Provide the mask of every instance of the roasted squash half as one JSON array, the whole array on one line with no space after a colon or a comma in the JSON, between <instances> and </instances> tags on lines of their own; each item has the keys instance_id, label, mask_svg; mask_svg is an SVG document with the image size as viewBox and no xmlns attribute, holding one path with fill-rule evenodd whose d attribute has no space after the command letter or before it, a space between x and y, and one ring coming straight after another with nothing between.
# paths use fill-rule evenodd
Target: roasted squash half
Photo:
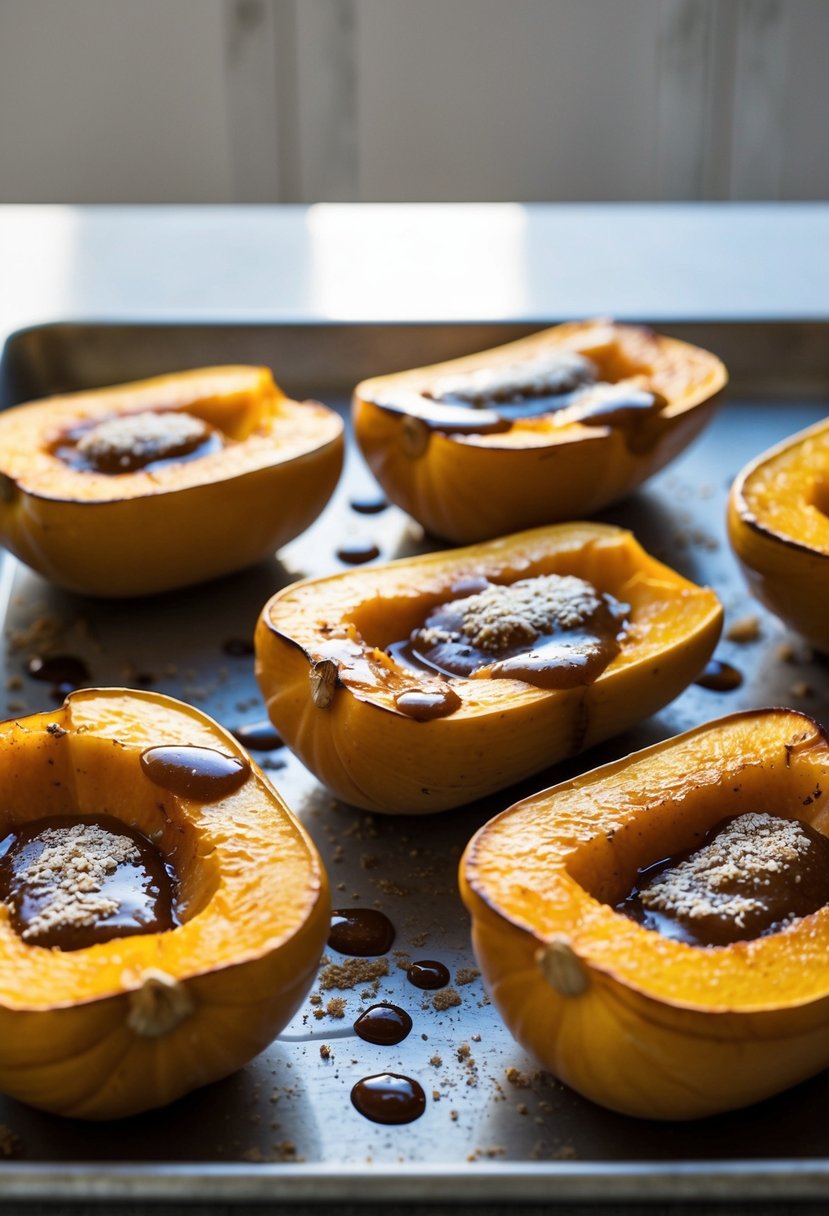
<instances>
[{"instance_id":1,"label":"roasted squash half","mask_svg":"<svg viewBox=\"0 0 829 1216\"><path fill-rule=\"evenodd\" d=\"M14 928L8 903L0 904L0 1090L36 1107L70 1117L109 1119L156 1107L236 1070L266 1046L292 1016L312 981L329 930L327 879L313 844L281 800L231 736L200 711L156 693L97 688L71 694L61 708L0 725L0 764L3 792L0 820L4 837L47 815L72 825L82 815L104 815L129 825L153 843L176 872L179 925L164 932L117 938L82 949L48 949L25 940ZM241 785L220 797L177 794L146 775L141 754L160 746L222 753L243 768Z\"/></svg>"},{"instance_id":2,"label":"roasted squash half","mask_svg":"<svg viewBox=\"0 0 829 1216\"><path fill-rule=\"evenodd\" d=\"M624 1113L658 1119L694 1118L754 1103L820 1071L829 1064L829 905L765 936L715 947L689 945L642 926L613 908L633 886L638 870L693 846L720 819L750 811L804 821L825 835L829 832L829 740L811 719L791 709L745 712L706 725L519 802L483 827L468 845L460 870L461 893L471 914L474 949L488 988L512 1034L557 1077L596 1102Z\"/></svg>"},{"instance_id":3,"label":"roasted squash half","mask_svg":"<svg viewBox=\"0 0 829 1216\"><path fill-rule=\"evenodd\" d=\"M322 510L337 483L343 460L343 423L333 411L318 403L290 401L278 388L267 368L229 366L193 370L124 385L40 400L0 412L0 539L14 554L49 579L72 590L99 596L136 596L188 585L242 568L263 558L306 528ZM172 436L173 456L163 456ZM142 435L142 426L159 433Z\"/></svg>"},{"instance_id":4,"label":"roasted squash half","mask_svg":"<svg viewBox=\"0 0 829 1216\"><path fill-rule=\"evenodd\" d=\"M829 419L825 419L768 450L746 466L736 478L729 497L728 526L730 540L752 592L760 601L819 650L829 653Z\"/></svg>"},{"instance_id":5,"label":"roasted squash half","mask_svg":"<svg viewBox=\"0 0 829 1216\"><path fill-rule=\"evenodd\" d=\"M667 703L701 672L715 645L721 626L721 607L713 591L696 586L646 554L629 532L595 522L548 527L449 552L441 552L294 584L271 598L261 613L255 635L257 676L274 726L311 771L344 801L375 811L397 813L436 811L459 805L503 787L629 727ZM434 609L483 578L500 585L546 575L574 575L629 606L629 617L617 654L592 683L578 682L567 688L541 688L516 677L431 679L398 662L394 644L408 637Z\"/></svg>"},{"instance_id":6,"label":"roasted squash half","mask_svg":"<svg viewBox=\"0 0 829 1216\"><path fill-rule=\"evenodd\" d=\"M366 380L355 390L353 408L355 435L368 464L388 496L433 534L457 543L470 543L542 524L582 518L623 497L681 452L711 418L715 399L728 378L722 362L709 352L643 328L602 321L565 324L488 351L441 364Z\"/></svg>"}]
</instances>

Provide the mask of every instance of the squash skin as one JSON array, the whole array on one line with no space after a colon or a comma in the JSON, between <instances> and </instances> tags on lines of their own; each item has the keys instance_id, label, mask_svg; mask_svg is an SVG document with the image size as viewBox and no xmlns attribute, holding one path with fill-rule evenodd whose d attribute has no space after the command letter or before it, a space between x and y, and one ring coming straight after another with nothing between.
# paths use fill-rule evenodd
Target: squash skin
<instances>
[{"instance_id":1,"label":"squash skin","mask_svg":"<svg viewBox=\"0 0 829 1216\"><path fill-rule=\"evenodd\" d=\"M709 352L638 327L601 320L564 324L492 350L440 364L363 381L355 390L353 402L354 434L372 472L389 498L421 523L429 533L455 543L468 544L549 523L584 518L623 497L680 453L708 423L728 376L722 363ZM637 373L666 399L666 405L631 428L607 425L553 425L552 416L515 423L507 433L462 435L435 425L412 442L407 414L381 404L399 394L417 396L437 378L520 360L559 347L585 353L613 380ZM441 407L432 401L430 408L437 419Z\"/></svg>"},{"instance_id":2,"label":"squash skin","mask_svg":"<svg viewBox=\"0 0 829 1216\"><path fill-rule=\"evenodd\" d=\"M628 531L596 522L551 526L459 550L432 554L296 584L273 596L260 615L255 634L257 676L271 719L284 740L324 784L345 802L379 813L423 813L448 809L487 795L631 726L674 698L703 669L719 637L723 614L715 593L689 582L646 554ZM407 635L431 606L452 598L449 589L460 579L474 575L504 581L551 572L578 574L633 606L631 633L621 652L593 684L566 690L545 691L518 680L456 679L450 683L463 702L452 715L429 721L417 721L395 709L394 694L419 684L409 673L406 677L381 648ZM359 654L356 683L348 661L341 662L330 705L322 709L313 702L312 681L336 634L349 638Z\"/></svg>"},{"instance_id":3,"label":"squash skin","mask_svg":"<svg viewBox=\"0 0 829 1216\"><path fill-rule=\"evenodd\" d=\"M195 1088L232 1073L264 1048L291 1018L311 985L330 928L327 877L311 840L255 765L236 792L210 804L197 804L157 786L140 770L139 755L144 748L161 744L195 744L244 758L244 751L229 734L201 712L163 695L112 688L72 693L60 709L0 724L0 769L4 782L3 835L17 824L48 814L108 813L135 825L146 834L161 830L160 849L175 862L184 898L183 924L167 932L119 939L72 952L31 947L13 931L4 910L0 923L0 1092L59 1115L90 1119L114 1119L166 1104ZM156 1016L158 1003L165 1021L147 1026L134 1020L143 1011Z\"/></svg>"},{"instance_id":4,"label":"squash skin","mask_svg":"<svg viewBox=\"0 0 829 1216\"><path fill-rule=\"evenodd\" d=\"M738 475L730 491L728 507L728 530L730 542L753 595L818 650L829 653L829 518L825 512L829 504L829 419L825 419L782 441L750 462Z\"/></svg>"},{"instance_id":5,"label":"squash skin","mask_svg":"<svg viewBox=\"0 0 829 1216\"><path fill-rule=\"evenodd\" d=\"M70 590L95 596L126 597L157 593L210 579L245 567L263 559L309 526L325 506L340 476L344 447L342 420L319 402L291 402L275 384L269 369L229 366L194 370L113 387L31 402L0 413L0 539L16 556L50 580ZM49 450L56 436L77 423L144 410L189 410L228 436L229 444L220 451L194 460L179 462L151 474L143 470L115 475L72 469Z\"/></svg>"},{"instance_id":6,"label":"squash skin","mask_svg":"<svg viewBox=\"0 0 829 1216\"><path fill-rule=\"evenodd\" d=\"M633 922L609 905L629 890L638 867L671 853L728 814L759 809L800 818L826 834L829 827L826 788L829 742L821 727L795 710L749 711L714 722L524 800L485 825L469 843L460 867L461 894L472 917L473 946L489 991L512 1034L550 1071L591 1100L628 1115L658 1119L692 1119L753 1104L819 1072L829 1064L829 906L767 937L716 948L698 948L670 940ZM564 954L570 991L554 968Z\"/></svg>"}]
</instances>

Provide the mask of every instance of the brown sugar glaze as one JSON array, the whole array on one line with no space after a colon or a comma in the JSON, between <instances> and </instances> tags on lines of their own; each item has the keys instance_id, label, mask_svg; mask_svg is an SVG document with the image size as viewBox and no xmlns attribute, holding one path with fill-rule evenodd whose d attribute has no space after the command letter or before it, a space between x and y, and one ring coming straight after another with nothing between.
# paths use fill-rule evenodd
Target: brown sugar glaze
<instances>
[{"instance_id":1,"label":"brown sugar glaze","mask_svg":"<svg viewBox=\"0 0 829 1216\"><path fill-rule=\"evenodd\" d=\"M743 681L742 673L738 669L727 663L716 659L711 659L695 682L699 686L708 690L718 692L725 692L734 691L742 685Z\"/></svg>"},{"instance_id":2,"label":"brown sugar glaze","mask_svg":"<svg viewBox=\"0 0 829 1216\"><path fill-rule=\"evenodd\" d=\"M12 927L30 945L70 951L86 948L115 938L168 931L178 923L175 911L176 877L157 848L143 835L116 818L107 816L69 818L52 815L20 826L0 843L0 897L9 907ZM98 868L99 883L92 882L96 874L94 850L90 859L90 842L112 854L112 860ZM76 867L77 888L73 891L72 852L85 854ZM58 899L69 905L63 920L57 913ZM60 851L68 851L69 859L61 864ZM114 863L119 851L131 855ZM81 910L72 901L80 891Z\"/></svg>"},{"instance_id":3,"label":"brown sugar glaze","mask_svg":"<svg viewBox=\"0 0 829 1216\"><path fill-rule=\"evenodd\" d=\"M708 846L713 845L738 818L729 817L714 826L697 847L677 853L640 870L632 890L615 908L649 929L694 946L711 947L751 940L779 930L794 919L812 914L829 903L829 839L806 823L795 821L804 838L803 852L795 858L781 856L775 863L776 869L753 873L745 859L736 856L732 874L717 877L715 895L723 898L734 897L742 902L739 916L713 910L694 916L685 908L678 911L646 906L647 893L657 880L697 857ZM768 816L780 824L791 822Z\"/></svg>"},{"instance_id":4,"label":"brown sugar glaze","mask_svg":"<svg viewBox=\"0 0 829 1216\"><path fill-rule=\"evenodd\" d=\"M546 689L564 689L582 686L593 682L620 651L620 638L629 608L607 595L601 597L595 610L576 627L554 629L550 632L537 634L529 645L522 641L495 648L477 646L463 632L463 602L498 588L499 584L471 580L460 592L453 587L454 598L432 610L421 627L414 629L408 638L391 643L386 649L389 655L402 666L448 678L512 678ZM521 584L530 584L535 580L525 579ZM434 636L441 636L442 640L432 641Z\"/></svg>"},{"instance_id":5,"label":"brown sugar glaze","mask_svg":"<svg viewBox=\"0 0 829 1216\"><path fill-rule=\"evenodd\" d=\"M150 780L172 793L197 802L208 803L216 801L232 793L241 786L250 774L250 766L245 760L205 747L174 745L153 747L142 752L140 758L141 768Z\"/></svg>"},{"instance_id":6,"label":"brown sugar glaze","mask_svg":"<svg viewBox=\"0 0 829 1216\"><path fill-rule=\"evenodd\" d=\"M368 1008L354 1021L353 1028L358 1037L373 1044L387 1046L395 1045L403 1041L412 1030L412 1019L406 1011L395 1005L387 1003L379 1003Z\"/></svg>"},{"instance_id":7,"label":"brown sugar glaze","mask_svg":"<svg viewBox=\"0 0 829 1216\"><path fill-rule=\"evenodd\" d=\"M232 734L248 751L270 751L284 746L284 742L269 719L262 719L254 722L242 724L233 729Z\"/></svg>"},{"instance_id":8,"label":"brown sugar glaze","mask_svg":"<svg viewBox=\"0 0 829 1216\"><path fill-rule=\"evenodd\" d=\"M420 989L429 991L441 989L448 985L451 977L448 968L441 962L434 960L421 960L411 963L406 970L407 978L412 985Z\"/></svg>"},{"instance_id":9,"label":"brown sugar glaze","mask_svg":"<svg viewBox=\"0 0 829 1216\"><path fill-rule=\"evenodd\" d=\"M417 1081L398 1074L385 1073L364 1078L355 1084L351 1092L351 1100L356 1109L368 1119L381 1124L403 1124L413 1122L424 1113L426 1104L425 1093Z\"/></svg>"},{"instance_id":10,"label":"brown sugar glaze","mask_svg":"<svg viewBox=\"0 0 829 1216\"><path fill-rule=\"evenodd\" d=\"M339 953L357 957L367 957L384 954L391 948L396 935L394 926L388 917L379 910L371 908L334 909L331 914L330 928L327 944Z\"/></svg>"}]
</instances>

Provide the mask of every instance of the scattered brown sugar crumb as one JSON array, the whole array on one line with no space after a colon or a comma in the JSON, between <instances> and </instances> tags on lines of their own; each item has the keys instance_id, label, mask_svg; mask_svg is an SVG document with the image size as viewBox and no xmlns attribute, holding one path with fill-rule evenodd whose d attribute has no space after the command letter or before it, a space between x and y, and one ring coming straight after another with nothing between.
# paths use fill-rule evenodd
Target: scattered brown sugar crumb
<instances>
[{"instance_id":1,"label":"scattered brown sugar crumb","mask_svg":"<svg viewBox=\"0 0 829 1216\"><path fill-rule=\"evenodd\" d=\"M462 967L457 970L455 976L455 981L457 985L462 986L466 985L472 982L480 976L480 972L476 968L470 967Z\"/></svg>"},{"instance_id":2,"label":"scattered brown sugar crumb","mask_svg":"<svg viewBox=\"0 0 829 1216\"><path fill-rule=\"evenodd\" d=\"M790 691L792 696L798 698L804 698L810 696L813 691L812 687L807 681L799 681L792 685Z\"/></svg>"},{"instance_id":3,"label":"scattered brown sugar crumb","mask_svg":"<svg viewBox=\"0 0 829 1216\"><path fill-rule=\"evenodd\" d=\"M388 960L384 958L375 960L354 958L338 963L331 963L322 970L319 976L319 985L322 990L339 989L351 989L359 985L375 982L380 978L389 974Z\"/></svg>"},{"instance_id":4,"label":"scattered brown sugar crumb","mask_svg":"<svg viewBox=\"0 0 829 1216\"><path fill-rule=\"evenodd\" d=\"M439 1101L441 1096L440 1091L433 1089L432 1092L432 1098L435 1102Z\"/></svg>"},{"instance_id":5,"label":"scattered brown sugar crumb","mask_svg":"<svg viewBox=\"0 0 829 1216\"><path fill-rule=\"evenodd\" d=\"M734 620L725 632L726 639L739 644L745 644L757 641L761 635L760 622L756 615L751 614Z\"/></svg>"},{"instance_id":6,"label":"scattered brown sugar crumb","mask_svg":"<svg viewBox=\"0 0 829 1216\"><path fill-rule=\"evenodd\" d=\"M468 1043L464 1042L457 1049L457 1057L459 1061L463 1061L469 1058L471 1054L471 1050Z\"/></svg>"},{"instance_id":7,"label":"scattered brown sugar crumb","mask_svg":"<svg viewBox=\"0 0 829 1216\"><path fill-rule=\"evenodd\" d=\"M360 859L361 867L366 870L371 870L377 868L381 863L381 859L377 855L371 854L363 854Z\"/></svg>"},{"instance_id":8,"label":"scattered brown sugar crumb","mask_svg":"<svg viewBox=\"0 0 829 1216\"><path fill-rule=\"evenodd\" d=\"M5 1124L0 1124L0 1157L7 1158L11 1158L19 1156L21 1152L22 1143L19 1137Z\"/></svg>"},{"instance_id":9,"label":"scattered brown sugar crumb","mask_svg":"<svg viewBox=\"0 0 829 1216\"><path fill-rule=\"evenodd\" d=\"M386 894L402 897L407 897L410 893L409 889L390 879L377 879L373 881L377 887Z\"/></svg>"},{"instance_id":10,"label":"scattered brown sugar crumb","mask_svg":"<svg viewBox=\"0 0 829 1216\"><path fill-rule=\"evenodd\" d=\"M797 862L809 852L810 840L796 820L781 819L766 814L746 813L735 818L718 833L716 838L683 861L659 874L639 895L645 907L693 920L714 916L727 919L742 928L748 915L763 910L765 902L745 892L745 882L769 881L769 876L778 874L787 866ZM743 891L737 886L742 881Z\"/></svg>"},{"instance_id":11,"label":"scattered brown sugar crumb","mask_svg":"<svg viewBox=\"0 0 829 1216\"><path fill-rule=\"evenodd\" d=\"M438 1054L436 1054L431 1057L429 1062L432 1066L436 1068L442 1066L443 1061L441 1056Z\"/></svg>"},{"instance_id":12,"label":"scattered brown sugar crumb","mask_svg":"<svg viewBox=\"0 0 829 1216\"><path fill-rule=\"evenodd\" d=\"M274 1145L270 1151L264 1152L257 1146L248 1149L242 1155L244 1160L253 1163L274 1163L299 1162L303 1159L298 1156L295 1143L289 1140L285 1140Z\"/></svg>"},{"instance_id":13,"label":"scattered brown sugar crumb","mask_svg":"<svg viewBox=\"0 0 829 1216\"><path fill-rule=\"evenodd\" d=\"M531 1084L531 1079L523 1072L514 1066L510 1066L505 1071L505 1075L508 1082L512 1085L518 1088L529 1088Z\"/></svg>"},{"instance_id":14,"label":"scattered brown sugar crumb","mask_svg":"<svg viewBox=\"0 0 829 1216\"><path fill-rule=\"evenodd\" d=\"M412 946L418 949L422 948L425 945L429 938L429 931L424 931L410 937Z\"/></svg>"},{"instance_id":15,"label":"scattered brown sugar crumb","mask_svg":"<svg viewBox=\"0 0 829 1216\"><path fill-rule=\"evenodd\" d=\"M454 1109L450 1111L450 1119L453 1123L458 1121L458 1111Z\"/></svg>"},{"instance_id":16,"label":"scattered brown sugar crumb","mask_svg":"<svg viewBox=\"0 0 829 1216\"><path fill-rule=\"evenodd\" d=\"M30 895L39 899L40 906L21 933L23 940L34 940L58 928L80 928L92 925L117 912L120 906L118 900L101 894L105 880L124 863L141 863L139 848L130 838L109 832L94 824L81 823L62 828L46 828L36 837L42 847L35 857L19 871L20 882Z\"/></svg>"},{"instance_id":17,"label":"scattered brown sugar crumb","mask_svg":"<svg viewBox=\"0 0 829 1216\"><path fill-rule=\"evenodd\" d=\"M472 1162L483 1159L493 1159L505 1155L505 1149L501 1146L494 1146L490 1147L477 1149L472 1153L467 1156L467 1161Z\"/></svg>"},{"instance_id":18,"label":"scattered brown sugar crumb","mask_svg":"<svg viewBox=\"0 0 829 1216\"><path fill-rule=\"evenodd\" d=\"M322 1004L322 997L319 993L315 993L310 996L309 1000L311 1005L318 1006Z\"/></svg>"},{"instance_id":19,"label":"scattered brown sugar crumb","mask_svg":"<svg viewBox=\"0 0 829 1216\"><path fill-rule=\"evenodd\" d=\"M462 1001L460 996L454 988L448 987L434 994L432 998L432 1005L438 1011L444 1011L450 1008L461 1005Z\"/></svg>"},{"instance_id":20,"label":"scattered brown sugar crumb","mask_svg":"<svg viewBox=\"0 0 829 1216\"><path fill-rule=\"evenodd\" d=\"M553 1158L560 1160L570 1160L578 1158L578 1153L574 1145L568 1143L562 1145L555 1150L553 1154Z\"/></svg>"},{"instance_id":21,"label":"scattered brown sugar crumb","mask_svg":"<svg viewBox=\"0 0 829 1216\"><path fill-rule=\"evenodd\" d=\"M328 1002L326 1006L326 1011L329 1016L336 1019L341 1019L345 1017L346 1003L345 997L332 997Z\"/></svg>"},{"instance_id":22,"label":"scattered brown sugar crumb","mask_svg":"<svg viewBox=\"0 0 829 1216\"><path fill-rule=\"evenodd\" d=\"M778 661L786 663L795 663L797 658L796 651L790 642L782 642L777 648L775 654Z\"/></svg>"},{"instance_id":23,"label":"scattered brown sugar crumb","mask_svg":"<svg viewBox=\"0 0 829 1216\"><path fill-rule=\"evenodd\" d=\"M330 1046L327 1044L321 1044L319 1048L320 1056L323 1060L328 1060L332 1058L332 1054Z\"/></svg>"}]
</instances>

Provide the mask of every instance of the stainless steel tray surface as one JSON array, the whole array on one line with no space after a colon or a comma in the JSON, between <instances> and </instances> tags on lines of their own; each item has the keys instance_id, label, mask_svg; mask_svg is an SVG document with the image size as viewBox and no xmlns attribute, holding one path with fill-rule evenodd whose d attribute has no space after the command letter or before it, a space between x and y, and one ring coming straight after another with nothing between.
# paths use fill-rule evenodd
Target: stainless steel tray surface
<instances>
[{"instance_id":1,"label":"stainless steel tray surface","mask_svg":"<svg viewBox=\"0 0 829 1216\"><path fill-rule=\"evenodd\" d=\"M771 1196L781 1187L788 1198L829 1195L829 1136L823 1116L829 1092L826 1075L752 1109L680 1127L627 1119L594 1107L540 1071L506 1033L474 970L466 916L455 888L458 858L471 833L497 811L527 793L728 712L763 705L792 705L829 723L828 667L749 597L724 536L726 487L747 459L825 413L829 376L827 332L816 326L672 326L672 332L702 337L740 369L728 403L696 445L640 492L601 518L632 528L645 547L695 580L715 586L726 607L726 633L716 655L744 673L741 688L724 694L692 686L665 710L623 736L484 802L435 817L381 818L338 804L285 748L256 757L312 834L329 869L335 905L379 907L398 930L386 976L342 991L318 986L274 1045L237 1075L146 1116L100 1127L50 1117L10 1101L0 1102L0 1121L17 1137L14 1156L0 1165L0 1191L8 1196L272 1198L275 1194L306 1198L534 1200ZM350 509L351 498L376 487L352 446L345 475L332 503L314 526L267 564L202 587L127 603L88 600L57 590L7 556L0 568L0 594L5 620L5 717L50 707L50 689L26 675L27 658L50 650L84 657L95 685L145 684L198 705L231 729L265 716L249 654L229 654L233 639L248 639L268 595L295 578L345 569L334 553L346 541L369 536L387 560L436 546L396 507L368 517ZM10 338L1 368L5 402L208 363L248 360L267 364L291 394L323 399L345 412L350 388L362 376L482 348L533 328L502 326L108 326L92 324L42 327ZM429 1097L425 1115L413 1124L390 1128L368 1122L350 1104L350 1088L360 1078L386 1070L418 1078ZM415 1029L398 1047L373 1046L356 1038L351 1025L361 1010L382 999L409 1010ZM451 996L420 992L408 982L403 965L424 958L442 960L451 971ZM754 641L729 640L728 631L755 617L759 627Z\"/></svg>"}]
</instances>

